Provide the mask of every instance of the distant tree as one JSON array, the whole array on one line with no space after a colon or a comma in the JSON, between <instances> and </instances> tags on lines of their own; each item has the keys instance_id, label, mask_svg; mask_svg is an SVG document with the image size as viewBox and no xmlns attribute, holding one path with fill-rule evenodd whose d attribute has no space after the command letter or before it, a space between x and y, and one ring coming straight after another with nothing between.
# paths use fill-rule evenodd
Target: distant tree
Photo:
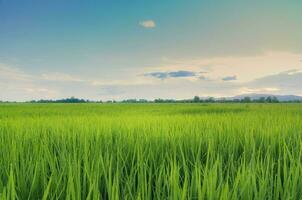
<instances>
[{"instance_id":1,"label":"distant tree","mask_svg":"<svg viewBox=\"0 0 302 200\"><path fill-rule=\"evenodd\" d=\"M220 99L220 102L223 103L227 102L227 99L223 97L223 98Z\"/></svg>"},{"instance_id":2,"label":"distant tree","mask_svg":"<svg viewBox=\"0 0 302 200\"><path fill-rule=\"evenodd\" d=\"M137 103L137 100L135 99L125 99L127 100L123 100L122 103Z\"/></svg>"},{"instance_id":3,"label":"distant tree","mask_svg":"<svg viewBox=\"0 0 302 200\"><path fill-rule=\"evenodd\" d=\"M264 103L266 101L265 97L260 97L259 100L260 103Z\"/></svg>"},{"instance_id":4,"label":"distant tree","mask_svg":"<svg viewBox=\"0 0 302 200\"><path fill-rule=\"evenodd\" d=\"M207 102L211 103L215 102L215 99L212 97L210 97L206 99L205 102Z\"/></svg>"},{"instance_id":5,"label":"distant tree","mask_svg":"<svg viewBox=\"0 0 302 200\"><path fill-rule=\"evenodd\" d=\"M278 103L279 101L277 97L275 96L273 96L271 100L272 103Z\"/></svg>"},{"instance_id":6,"label":"distant tree","mask_svg":"<svg viewBox=\"0 0 302 200\"><path fill-rule=\"evenodd\" d=\"M196 102L200 102L200 97L196 96L194 96L193 101L193 102L198 103Z\"/></svg>"},{"instance_id":7,"label":"distant tree","mask_svg":"<svg viewBox=\"0 0 302 200\"><path fill-rule=\"evenodd\" d=\"M144 99L139 99L139 102L142 103L148 103L148 100Z\"/></svg>"},{"instance_id":8,"label":"distant tree","mask_svg":"<svg viewBox=\"0 0 302 200\"><path fill-rule=\"evenodd\" d=\"M243 103L250 103L251 102L251 98L247 96L248 97L244 97L242 100Z\"/></svg>"},{"instance_id":9,"label":"distant tree","mask_svg":"<svg viewBox=\"0 0 302 200\"><path fill-rule=\"evenodd\" d=\"M162 99L158 98L159 99L155 99L154 102L157 103L162 103L164 101Z\"/></svg>"},{"instance_id":10,"label":"distant tree","mask_svg":"<svg viewBox=\"0 0 302 200\"><path fill-rule=\"evenodd\" d=\"M272 97L270 96L269 95L266 99L267 104L268 103L271 103L272 101Z\"/></svg>"}]
</instances>

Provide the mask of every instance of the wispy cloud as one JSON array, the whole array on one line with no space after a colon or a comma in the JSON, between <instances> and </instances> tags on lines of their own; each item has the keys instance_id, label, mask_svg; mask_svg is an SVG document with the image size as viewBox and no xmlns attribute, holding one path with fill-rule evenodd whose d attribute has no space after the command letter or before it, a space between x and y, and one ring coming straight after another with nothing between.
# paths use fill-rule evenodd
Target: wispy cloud
<instances>
[{"instance_id":1,"label":"wispy cloud","mask_svg":"<svg viewBox=\"0 0 302 200\"><path fill-rule=\"evenodd\" d=\"M231 76L227 76L222 78L223 81L232 81L237 80L237 76L235 75Z\"/></svg>"},{"instance_id":2,"label":"wispy cloud","mask_svg":"<svg viewBox=\"0 0 302 200\"><path fill-rule=\"evenodd\" d=\"M237 84L238 90L236 91L237 95L238 93L242 94L247 93L253 93L274 94L300 94L301 90L300 84L302 81L302 71L299 69L289 69L291 70L282 71L282 72L271 75L261 77L248 82L242 83Z\"/></svg>"},{"instance_id":3,"label":"wispy cloud","mask_svg":"<svg viewBox=\"0 0 302 200\"><path fill-rule=\"evenodd\" d=\"M74 82L85 82L86 80L73 76L69 74L61 73L45 73L41 75L42 79L50 81L58 81L69 82L67 81Z\"/></svg>"},{"instance_id":4,"label":"wispy cloud","mask_svg":"<svg viewBox=\"0 0 302 200\"><path fill-rule=\"evenodd\" d=\"M144 74L145 76L149 76L161 79L166 79L168 77L168 73L166 72L153 72Z\"/></svg>"},{"instance_id":5,"label":"wispy cloud","mask_svg":"<svg viewBox=\"0 0 302 200\"><path fill-rule=\"evenodd\" d=\"M139 22L139 25L145 28L151 29L156 27L156 25L155 21L151 20L147 20Z\"/></svg>"},{"instance_id":6,"label":"wispy cloud","mask_svg":"<svg viewBox=\"0 0 302 200\"><path fill-rule=\"evenodd\" d=\"M27 81L31 80L32 76L28 74L17 68L8 66L0 63L0 78L5 79L16 80L20 80Z\"/></svg>"},{"instance_id":7,"label":"wispy cloud","mask_svg":"<svg viewBox=\"0 0 302 200\"><path fill-rule=\"evenodd\" d=\"M170 72L168 73L170 77L175 77L173 78L182 77L191 77L196 76L196 73L192 71L176 71L174 72Z\"/></svg>"},{"instance_id":8,"label":"wispy cloud","mask_svg":"<svg viewBox=\"0 0 302 200\"><path fill-rule=\"evenodd\" d=\"M30 74L15 67L0 63L0 89L1 91L0 96L0 100L27 100L45 98L55 98L57 94L56 90L52 88L49 88L45 85L39 84L40 76L36 75Z\"/></svg>"},{"instance_id":9,"label":"wispy cloud","mask_svg":"<svg viewBox=\"0 0 302 200\"><path fill-rule=\"evenodd\" d=\"M210 81L211 79L209 77L202 75L198 77L200 80Z\"/></svg>"},{"instance_id":10,"label":"wispy cloud","mask_svg":"<svg viewBox=\"0 0 302 200\"><path fill-rule=\"evenodd\" d=\"M143 75L148 76L149 76L161 79L172 78L179 78L190 77L194 77L196 76L196 72L190 71L178 70L180 71L163 72L156 72L146 73Z\"/></svg>"},{"instance_id":11,"label":"wispy cloud","mask_svg":"<svg viewBox=\"0 0 302 200\"><path fill-rule=\"evenodd\" d=\"M144 98L189 98L195 95L206 96L231 96L246 93L289 94L301 94L302 70L302 65L300 61L301 55L286 53L272 53L255 56L241 57L201 58L197 60L190 59L181 61L166 61L157 66L132 70L126 70L122 74L113 74L109 77L101 74L95 74L91 77L86 74L79 74L51 71L43 72L35 71L33 72L25 70L27 68L18 68L12 65L0 64L0 88L1 90L0 99L23 100L43 98L59 98L73 96L95 99L101 99Z\"/></svg>"},{"instance_id":12,"label":"wispy cloud","mask_svg":"<svg viewBox=\"0 0 302 200\"><path fill-rule=\"evenodd\" d=\"M240 94L244 94L259 93L272 93L280 91L280 89L278 88L272 87L274 88L266 87L253 88L245 87L241 87L240 89L239 87L238 93Z\"/></svg>"},{"instance_id":13,"label":"wispy cloud","mask_svg":"<svg viewBox=\"0 0 302 200\"><path fill-rule=\"evenodd\" d=\"M298 69L293 69L282 72L280 74L294 75L300 73L302 73L302 68Z\"/></svg>"},{"instance_id":14,"label":"wispy cloud","mask_svg":"<svg viewBox=\"0 0 302 200\"><path fill-rule=\"evenodd\" d=\"M186 59L178 59L164 58L162 68L159 67L155 70L160 71L171 71L175 70L184 69L192 71L204 71L208 72L206 76L212 79L219 80L225 77L229 74L235 74L238 82L248 82L261 77L275 74L294 68L298 69L302 68L301 58L301 54L288 52L267 52L262 54L257 55L245 56L233 56L211 57L206 58ZM289 73L298 73L293 71Z\"/></svg>"}]
</instances>

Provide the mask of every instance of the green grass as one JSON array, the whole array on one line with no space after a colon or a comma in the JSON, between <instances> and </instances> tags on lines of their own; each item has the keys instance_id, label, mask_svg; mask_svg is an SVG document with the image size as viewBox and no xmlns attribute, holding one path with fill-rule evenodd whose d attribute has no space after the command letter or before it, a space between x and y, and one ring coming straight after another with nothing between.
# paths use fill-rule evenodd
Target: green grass
<instances>
[{"instance_id":1,"label":"green grass","mask_svg":"<svg viewBox=\"0 0 302 200\"><path fill-rule=\"evenodd\" d=\"M302 194L302 108L302 104L0 104L0 199L227 199L302 199Z\"/></svg>"}]
</instances>

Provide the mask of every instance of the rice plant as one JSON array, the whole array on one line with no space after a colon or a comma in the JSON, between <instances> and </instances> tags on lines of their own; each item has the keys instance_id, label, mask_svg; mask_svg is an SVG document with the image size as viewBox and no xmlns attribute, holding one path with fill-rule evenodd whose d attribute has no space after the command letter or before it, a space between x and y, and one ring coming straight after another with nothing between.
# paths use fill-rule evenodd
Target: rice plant
<instances>
[{"instance_id":1,"label":"rice plant","mask_svg":"<svg viewBox=\"0 0 302 200\"><path fill-rule=\"evenodd\" d=\"M302 106L298 104L0 104L0 199L227 199L302 199L302 164Z\"/></svg>"}]
</instances>

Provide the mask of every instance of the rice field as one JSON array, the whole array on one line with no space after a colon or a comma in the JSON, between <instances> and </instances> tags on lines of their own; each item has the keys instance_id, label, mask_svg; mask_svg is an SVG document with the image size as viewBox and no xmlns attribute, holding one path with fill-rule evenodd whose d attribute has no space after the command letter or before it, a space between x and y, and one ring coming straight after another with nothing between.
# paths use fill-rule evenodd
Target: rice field
<instances>
[{"instance_id":1,"label":"rice field","mask_svg":"<svg viewBox=\"0 0 302 200\"><path fill-rule=\"evenodd\" d=\"M296 104L0 104L0 199L226 199L302 199L302 104Z\"/></svg>"}]
</instances>

